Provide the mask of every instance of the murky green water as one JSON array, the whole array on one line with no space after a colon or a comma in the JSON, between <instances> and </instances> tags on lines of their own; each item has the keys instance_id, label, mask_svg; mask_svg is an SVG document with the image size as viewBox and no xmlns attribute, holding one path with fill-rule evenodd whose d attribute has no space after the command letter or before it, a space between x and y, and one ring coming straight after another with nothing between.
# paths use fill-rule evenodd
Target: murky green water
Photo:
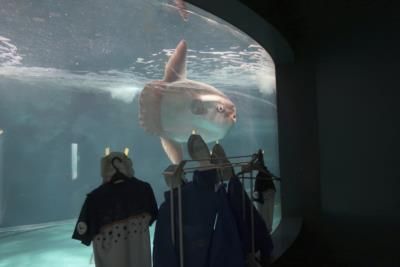
<instances>
[{"instance_id":1,"label":"murky green water","mask_svg":"<svg viewBox=\"0 0 400 267\"><path fill-rule=\"evenodd\" d=\"M116 0L91 0L82 2L56 1L21 1L3 0L0 10L0 228L55 222L76 218L86 194L100 184L100 160L106 147L120 151L126 147L130 148L136 176L152 185L159 204L163 201L163 193L167 188L161 173L170 163L163 150L157 136L147 134L139 125L138 114L139 106L138 97L145 83L163 78L165 64L179 41L184 38L188 44L187 65L187 78L213 85L227 95L237 107L237 123L220 143L231 156L255 153L260 148L265 150L265 160L272 172L279 176L277 120L274 64L268 53L248 36L210 14L191 6L188 22L183 22L175 8L162 1ZM0 235L0 266L86 266L89 262L91 250L70 239L73 221L49 227L28 231L3 231ZM274 224L278 225L280 217L280 194L277 190Z\"/></svg>"}]
</instances>

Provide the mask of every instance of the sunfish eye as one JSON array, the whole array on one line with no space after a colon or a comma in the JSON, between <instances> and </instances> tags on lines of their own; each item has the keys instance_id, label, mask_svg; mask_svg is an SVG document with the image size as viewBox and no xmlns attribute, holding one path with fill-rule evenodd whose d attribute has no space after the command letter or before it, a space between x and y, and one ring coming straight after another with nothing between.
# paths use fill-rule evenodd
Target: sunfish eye
<instances>
[{"instance_id":1,"label":"sunfish eye","mask_svg":"<svg viewBox=\"0 0 400 267\"><path fill-rule=\"evenodd\" d=\"M224 109L225 110L223 105L221 104L217 104L216 108L218 112L222 113L223 111L224 113Z\"/></svg>"}]
</instances>

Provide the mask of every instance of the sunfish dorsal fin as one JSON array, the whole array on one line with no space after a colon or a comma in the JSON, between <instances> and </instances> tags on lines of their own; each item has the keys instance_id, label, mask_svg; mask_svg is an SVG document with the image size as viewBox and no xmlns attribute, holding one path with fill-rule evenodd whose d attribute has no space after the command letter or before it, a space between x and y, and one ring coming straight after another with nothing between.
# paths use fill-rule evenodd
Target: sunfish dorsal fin
<instances>
[{"instance_id":1,"label":"sunfish dorsal fin","mask_svg":"<svg viewBox=\"0 0 400 267\"><path fill-rule=\"evenodd\" d=\"M181 40L177 46L174 52L167 63L165 68L164 79L165 82L173 82L181 79L185 79L186 77L186 59L187 45L185 41Z\"/></svg>"},{"instance_id":2,"label":"sunfish dorsal fin","mask_svg":"<svg viewBox=\"0 0 400 267\"><path fill-rule=\"evenodd\" d=\"M178 143L170 139L169 139L161 137L160 136L162 145L168 157L171 161L174 164L178 164L182 161L183 155L181 144Z\"/></svg>"}]
</instances>

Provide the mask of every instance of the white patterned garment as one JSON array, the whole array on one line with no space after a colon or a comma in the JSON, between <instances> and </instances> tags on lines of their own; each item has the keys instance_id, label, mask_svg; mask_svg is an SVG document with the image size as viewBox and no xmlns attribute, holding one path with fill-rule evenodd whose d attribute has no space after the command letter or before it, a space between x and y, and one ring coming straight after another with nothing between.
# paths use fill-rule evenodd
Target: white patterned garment
<instances>
[{"instance_id":1,"label":"white patterned garment","mask_svg":"<svg viewBox=\"0 0 400 267\"><path fill-rule=\"evenodd\" d=\"M144 213L142 215L131 217L125 220L113 223L109 225L102 227L99 234L96 235L93 240L93 248L96 267L151 267L151 251L149 229L149 223L151 219L150 215Z\"/></svg>"},{"instance_id":2,"label":"white patterned garment","mask_svg":"<svg viewBox=\"0 0 400 267\"><path fill-rule=\"evenodd\" d=\"M129 177L117 175L108 182L103 184L88 194L83 205L75 228L72 237L74 239L80 240L82 244L89 246L92 242L96 267L151 267L151 245L150 241L149 226L157 219L158 209L154 194L150 185L134 177Z\"/></svg>"}]
</instances>

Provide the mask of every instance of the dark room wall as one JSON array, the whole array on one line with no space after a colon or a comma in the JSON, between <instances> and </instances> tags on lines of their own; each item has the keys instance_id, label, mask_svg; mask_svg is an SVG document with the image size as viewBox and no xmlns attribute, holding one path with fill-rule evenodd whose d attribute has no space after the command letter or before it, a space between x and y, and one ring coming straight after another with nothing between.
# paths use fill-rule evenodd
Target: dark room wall
<instances>
[{"instance_id":1,"label":"dark room wall","mask_svg":"<svg viewBox=\"0 0 400 267\"><path fill-rule=\"evenodd\" d=\"M400 218L400 212L394 212L399 199L396 186L400 176L397 170L400 158L398 154L400 131L398 117L400 113L399 96L400 85L398 76L400 55L399 20L397 22L389 16L385 17L381 10L353 18L342 18L344 21L335 28L329 28L322 34L316 67L316 79L321 158L322 206L325 215L338 214L360 216L378 216L382 218Z\"/></svg>"},{"instance_id":2,"label":"dark room wall","mask_svg":"<svg viewBox=\"0 0 400 267\"><path fill-rule=\"evenodd\" d=\"M320 203L319 162L318 137L317 110L315 103L316 96L315 91L315 80L314 65L304 60L297 60L296 62L277 66L278 110L279 130L280 164L282 181L281 181L283 217L302 217L305 223L313 228L318 225L320 213Z\"/></svg>"},{"instance_id":3,"label":"dark room wall","mask_svg":"<svg viewBox=\"0 0 400 267\"><path fill-rule=\"evenodd\" d=\"M400 65L400 38L399 33L400 25L396 9L388 0L363 6L359 5L347 6L335 5L327 6L324 22L319 32L316 62L316 79L320 149L320 162L321 204L324 223L323 233L336 255L352 266L357 263L364 266L399 266L400 257L397 251L400 238L400 196L398 192L400 183L399 163L400 135L400 100L398 72Z\"/></svg>"},{"instance_id":4,"label":"dark room wall","mask_svg":"<svg viewBox=\"0 0 400 267\"><path fill-rule=\"evenodd\" d=\"M285 36L294 50L295 63L277 66L277 86L279 94L280 143L282 158L281 163L282 173L292 174L282 190L283 202L289 202L288 214L302 214L306 220L304 225L317 234L319 243L325 245L330 259L321 259L320 263L328 262L338 266L400 266L400 257L398 251L400 236L400 176L399 172L400 130L400 83L398 77L400 54L400 21L397 14L399 9L394 1L370 1L349 0L343 1L269 1L270 10L259 9L261 14ZM314 139L317 143L318 153L313 152L315 147ZM316 125L318 135L312 134ZM298 170L300 162L303 172Z\"/></svg>"}]
</instances>

